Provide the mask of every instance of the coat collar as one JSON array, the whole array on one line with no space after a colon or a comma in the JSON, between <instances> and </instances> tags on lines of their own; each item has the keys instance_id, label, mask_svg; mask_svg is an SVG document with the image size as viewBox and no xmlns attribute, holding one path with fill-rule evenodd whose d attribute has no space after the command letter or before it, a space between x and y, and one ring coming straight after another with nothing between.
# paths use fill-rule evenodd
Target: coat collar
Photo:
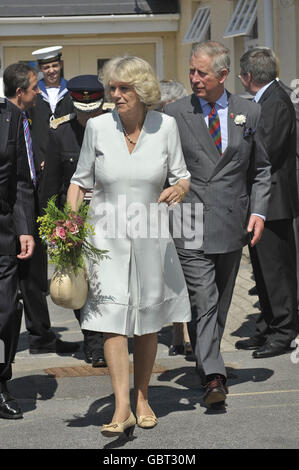
<instances>
[{"instance_id":1,"label":"coat collar","mask_svg":"<svg viewBox=\"0 0 299 470\"><path fill-rule=\"evenodd\" d=\"M61 78L59 92L57 98L57 102L58 102L63 98L66 93L68 93L67 85L67 81L63 78ZM38 84L41 91L41 95L44 101L49 102L49 98L46 86L43 78L42 80L39 80Z\"/></svg>"},{"instance_id":2,"label":"coat collar","mask_svg":"<svg viewBox=\"0 0 299 470\"><path fill-rule=\"evenodd\" d=\"M268 99L269 95L270 96L274 89L278 88L280 87L279 83L275 80L265 91L262 95L259 101L257 102L261 104L263 102Z\"/></svg>"}]
</instances>

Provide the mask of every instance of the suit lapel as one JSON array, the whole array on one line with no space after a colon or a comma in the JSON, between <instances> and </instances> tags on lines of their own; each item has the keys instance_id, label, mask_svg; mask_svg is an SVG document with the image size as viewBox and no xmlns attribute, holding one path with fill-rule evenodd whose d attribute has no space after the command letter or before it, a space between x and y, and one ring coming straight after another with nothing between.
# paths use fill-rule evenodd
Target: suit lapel
<instances>
[{"instance_id":1,"label":"suit lapel","mask_svg":"<svg viewBox=\"0 0 299 470\"><path fill-rule=\"evenodd\" d=\"M210 134L204 119L202 109L199 101L195 95L191 95L191 99L190 106L187 110L187 112L181 113L186 122L188 127L197 141L199 142L201 146L205 148L207 155L211 161L215 164L217 164L219 157L219 153L215 144Z\"/></svg>"}]
</instances>

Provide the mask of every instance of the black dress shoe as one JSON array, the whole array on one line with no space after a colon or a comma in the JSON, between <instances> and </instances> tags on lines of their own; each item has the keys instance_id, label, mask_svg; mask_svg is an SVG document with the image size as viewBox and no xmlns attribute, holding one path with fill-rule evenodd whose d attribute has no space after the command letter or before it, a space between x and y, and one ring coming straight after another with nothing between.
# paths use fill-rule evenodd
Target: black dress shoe
<instances>
[{"instance_id":1,"label":"black dress shoe","mask_svg":"<svg viewBox=\"0 0 299 470\"><path fill-rule=\"evenodd\" d=\"M225 384L223 378L219 375L214 375L216 376L205 385L206 390L203 397L203 398L205 405L213 405L216 403L220 403L221 407L224 403L226 398L226 396L228 393L228 389Z\"/></svg>"},{"instance_id":2,"label":"black dress shoe","mask_svg":"<svg viewBox=\"0 0 299 470\"><path fill-rule=\"evenodd\" d=\"M259 336L254 336L250 338L245 340L240 340L235 343L235 346L237 349L250 350L256 349L262 346L263 346L266 341L266 338Z\"/></svg>"},{"instance_id":3,"label":"black dress shoe","mask_svg":"<svg viewBox=\"0 0 299 470\"><path fill-rule=\"evenodd\" d=\"M34 354L55 353L72 353L77 352L80 348L80 344L76 342L69 342L63 341L59 339L56 339L55 341L46 345L44 345L37 347L30 347L29 350L30 354Z\"/></svg>"},{"instance_id":4,"label":"black dress shoe","mask_svg":"<svg viewBox=\"0 0 299 470\"><path fill-rule=\"evenodd\" d=\"M255 358L265 358L277 356L286 353L290 351L292 349L288 346L285 346L279 345L273 342L267 342L261 347L253 352L252 357Z\"/></svg>"},{"instance_id":5,"label":"black dress shoe","mask_svg":"<svg viewBox=\"0 0 299 470\"><path fill-rule=\"evenodd\" d=\"M103 350L97 350L99 351L94 351L92 354L92 367L96 368L99 367L107 367L107 363L106 363Z\"/></svg>"},{"instance_id":6,"label":"black dress shoe","mask_svg":"<svg viewBox=\"0 0 299 470\"><path fill-rule=\"evenodd\" d=\"M92 352L87 348L83 347L84 359L86 363L91 364L92 362Z\"/></svg>"},{"instance_id":7,"label":"black dress shoe","mask_svg":"<svg viewBox=\"0 0 299 470\"><path fill-rule=\"evenodd\" d=\"M17 402L9 393L4 382L0 386L0 418L9 419L18 419L23 418L23 414Z\"/></svg>"},{"instance_id":8,"label":"black dress shoe","mask_svg":"<svg viewBox=\"0 0 299 470\"><path fill-rule=\"evenodd\" d=\"M169 356L184 355L185 353L185 349L184 345L172 345L169 347L168 354Z\"/></svg>"}]
</instances>

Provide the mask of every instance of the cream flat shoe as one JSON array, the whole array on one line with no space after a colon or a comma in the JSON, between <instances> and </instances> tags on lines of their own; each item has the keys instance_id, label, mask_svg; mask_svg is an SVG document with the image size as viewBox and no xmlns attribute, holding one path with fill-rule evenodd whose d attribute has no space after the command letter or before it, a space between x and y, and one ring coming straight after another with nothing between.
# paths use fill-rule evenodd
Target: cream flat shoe
<instances>
[{"instance_id":1,"label":"cream flat shoe","mask_svg":"<svg viewBox=\"0 0 299 470\"><path fill-rule=\"evenodd\" d=\"M126 421L125 421L121 423L114 422L107 424L102 425L101 430L102 435L106 437L120 436L124 433L127 437L131 437L133 433L136 423L136 419L132 411L129 417Z\"/></svg>"},{"instance_id":2,"label":"cream flat shoe","mask_svg":"<svg viewBox=\"0 0 299 470\"><path fill-rule=\"evenodd\" d=\"M156 426L158 422L157 417L154 415L140 415L142 416L137 416L137 425L142 428L148 429L152 428Z\"/></svg>"}]
</instances>

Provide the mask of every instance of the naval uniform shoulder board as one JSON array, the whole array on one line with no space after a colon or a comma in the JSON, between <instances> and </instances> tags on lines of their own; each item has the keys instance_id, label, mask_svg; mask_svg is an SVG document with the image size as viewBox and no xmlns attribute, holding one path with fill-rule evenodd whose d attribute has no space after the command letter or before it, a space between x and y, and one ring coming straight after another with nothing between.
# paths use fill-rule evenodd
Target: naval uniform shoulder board
<instances>
[{"instance_id":1,"label":"naval uniform shoulder board","mask_svg":"<svg viewBox=\"0 0 299 470\"><path fill-rule=\"evenodd\" d=\"M76 113L72 113L68 114L58 118L50 120L50 128L54 129L58 129L56 128L63 123L68 122L76 117Z\"/></svg>"}]
</instances>

